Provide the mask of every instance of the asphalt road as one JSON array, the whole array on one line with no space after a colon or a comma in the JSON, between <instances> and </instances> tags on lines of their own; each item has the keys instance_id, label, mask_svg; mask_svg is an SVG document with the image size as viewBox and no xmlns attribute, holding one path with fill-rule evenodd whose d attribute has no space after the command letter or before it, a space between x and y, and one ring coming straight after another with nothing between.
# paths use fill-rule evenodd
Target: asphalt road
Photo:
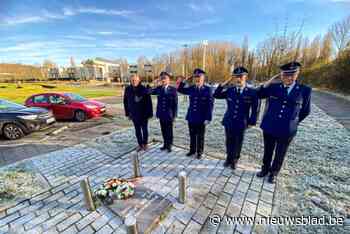
<instances>
[{"instance_id":1,"label":"asphalt road","mask_svg":"<svg viewBox=\"0 0 350 234\"><path fill-rule=\"evenodd\" d=\"M314 90L312 96L312 102L315 104L328 114L339 122L346 128L350 131L350 100L325 92Z\"/></svg>"}]
</instances>

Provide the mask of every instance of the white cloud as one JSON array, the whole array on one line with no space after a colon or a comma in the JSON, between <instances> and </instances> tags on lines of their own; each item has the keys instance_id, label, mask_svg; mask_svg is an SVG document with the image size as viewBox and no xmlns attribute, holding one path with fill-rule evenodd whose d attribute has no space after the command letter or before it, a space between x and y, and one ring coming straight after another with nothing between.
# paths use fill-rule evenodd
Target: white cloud
<instances>
[{"instance_id":1,"label":"white cloud","mask_svg":"<svg viewBox=\"0 0 350 234\"><path fill-rule=\"evenodd\" d=\"M10 25L24 24L29 23L35 23L40 22L45 20L46 19L40 16L19 16L17 17L5 18L5 19L1 21L0 26L1 24Z\"/></svg>"},{"instance_id":2,"label":"white cloud","mask_svg":"<svg viewBox=\"0 0 350 234\"><path fill-rule=\"evenodd\" d=\"M68 36L64 36L64 38L76 40L96 40L96 38L91 36L81 35L66 35Z\"/></svg>"},{"instance_id":3,"label":"white cloud","mask_svg":"<svg viewBox=\"0 0 350 234\"><path fill-rule=\"evenodd\" d=\"M133 13L133 11L123 10L105 9L101 8L89 7L82 7L75 9L67 7L66 6L63 10L64 15L71 16L77 15L80 14L91 14L108 15L123 16L127 16Z\"/></svg>"},{"instance_id":4,"label":"white cloud","mask_svg":"<svg viewBox=\"0 0 350 234\"><path fill-rule=\"evenodd\" d=\"M22 15L11 17L4 18L0 23L0 25L9 25L14 26L12 25L45 22L51 20L59 20L64 19L68 17L75 16L81 14L93 14L102 15L121 16L126 17L133 13L132 11L124 10L107 9L91 7L83 7L75 9L67 7L65 7L59 12L51 12L45 9L40 11L34 15Z\"/></svg>"},{"instance_id":5,"label":"white cloud","mask_svg":"<svg viewBox=\"0 0 350 234\"><path fill-rule=\"evenodd\" d=\"M189 3L188 2L187 7L189 7L192 11L199 12L203 11L213 13L215 11L212 5L211 5L207 3L203 3L197 4L193 3Z\"/></svg>"},{"instance_id":6,"label":"white cloud","mask_svg":"<svg viewBox=\"0 0 350 234\"><path fill-rule=\"evenodd\" d=\"M109 31L99 31L101 32L96 32L96 34L103 35L110 35L115 34L113 32Z\"/></svg>"}]
</instances>

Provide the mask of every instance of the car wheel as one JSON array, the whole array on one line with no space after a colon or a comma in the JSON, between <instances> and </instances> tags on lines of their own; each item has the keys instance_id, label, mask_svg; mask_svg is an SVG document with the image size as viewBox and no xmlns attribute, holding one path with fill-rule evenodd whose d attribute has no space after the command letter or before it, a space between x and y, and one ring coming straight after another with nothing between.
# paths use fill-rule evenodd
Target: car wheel
<instances>
[{"instance_id":1,"label":"car wheel","mask_svg":"<svg viewBox=\"0 0 350 234\"><path fill-rule=\"evenodd\" d=\"M87 118L87 116L85 112L81 110L77 110L75 113L75 120L79 122L84 122Z\"/></svg>"},{"instance_id":2,"label":"car wheel","mask_svg":"<svg viewBox=\"0 0 350 234\"><path fill-rule=\"evenodd\" d=\"M10 140L14 140L19 139L24 136L24 133L22 129L18 125L11 123L7 124L3 127L3 134L5 137L6 138Z\"/></svg>"}]
</instances>

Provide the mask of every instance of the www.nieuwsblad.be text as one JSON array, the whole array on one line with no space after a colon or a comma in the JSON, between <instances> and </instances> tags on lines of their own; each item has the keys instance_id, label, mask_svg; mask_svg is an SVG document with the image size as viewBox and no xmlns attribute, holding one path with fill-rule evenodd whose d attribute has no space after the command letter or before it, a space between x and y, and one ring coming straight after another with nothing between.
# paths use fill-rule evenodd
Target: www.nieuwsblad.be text
<instances>
[{"instance_id":1,"label":"www.nieuwsblad.be text","mask_svg":"<svg viewBox=\"0 0 350 234\"><path fill-rule=\"evenodd\" d=\"M328 225L332 226L337 225L344 225L344 217L326 216L315 217L309 216L287 217L282 216L280 217L255 217L257 218L252 217L242 216L238 217L222 216L214 214L209 217L210 224L216 226L221 224L230 225L252 225L255 223L259 225Z\"/></svg>"}]
</instances>

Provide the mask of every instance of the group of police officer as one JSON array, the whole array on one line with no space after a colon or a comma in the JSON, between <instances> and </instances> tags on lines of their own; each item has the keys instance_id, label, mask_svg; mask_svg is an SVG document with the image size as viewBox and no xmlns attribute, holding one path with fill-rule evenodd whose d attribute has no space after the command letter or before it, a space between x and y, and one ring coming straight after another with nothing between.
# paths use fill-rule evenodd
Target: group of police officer
<instances>
[{"instance_id":1,"label":"group of police officer","mask_svg":"<svg viewBox=\"0 0 350 234\"><path fill-rule=\"evenodd\" d=\"M178 97L177 92L189 96L189 105L186 117L188 124L190 136L190 149L186 156L196 155L199 160L202 156L204 147L205 127L211 122L214 104L214 99L226 99L227 107L222 123L225 129L227 158L223 166L235 169L239 158L246 129L256 125L260 106L260 99L267 99L264 115L260 126L263 132L264 144L264 152L262 169L257 174L258 178L268 176L268 182L274 183L283 163L288 147L296 134L299 123L305 119L310 113L311 88L298 82L301 64L295 61L280 66L281 72L256 89L247 83L248 71L245 67L237 67L232 73L232 77L219 85L213 93L211 86L205 84L206 73L202 69L196 68L191 77L179 80L177 88L170 86L171 73L161 71L160 78L155 81L155 87L143 86L138 75L131 75L131 84L125 89L124 100L125 113L134 124L137 139L139 146L138 151L147 149L148 133L148 119L153 117L151 95L157 95L157 108L156 117L159 118L164 144L161 149L170 152L173 141L173 123L177 115ZM188 78L194 78L194 84L189 84Z\"/></svg>"}]
</instances>

